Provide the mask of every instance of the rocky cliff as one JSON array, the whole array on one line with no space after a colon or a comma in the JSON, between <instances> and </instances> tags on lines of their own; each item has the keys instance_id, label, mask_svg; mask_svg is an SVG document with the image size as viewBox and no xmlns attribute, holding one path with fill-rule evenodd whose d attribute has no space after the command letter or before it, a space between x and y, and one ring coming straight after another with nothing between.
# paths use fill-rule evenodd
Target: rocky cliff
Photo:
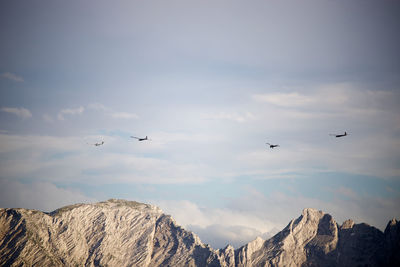
<instances>
[{"instance_id":1,"label":"rocky cliff","mask_svg":"<svg viewBox=\"0 0 400 267\"><path fill-rule=\"evenodd\" d=\"M164 214L156 207L136 202L120 200L111 200L93 204L79 204L65 207L50 213L21 209L0 209L0 266L214 266L391 266L400 266L400 229L398 220L391 220L384 233L373 227L363 224L355 224L350 219L339 226L330 215L313 209L305 209L299 218L290 222L287 227L270 239L265 241L259 238L236 250L230 246L216 251L204 243L194 234L178 226L170 216Z\"/></svg>"}]
</instances>

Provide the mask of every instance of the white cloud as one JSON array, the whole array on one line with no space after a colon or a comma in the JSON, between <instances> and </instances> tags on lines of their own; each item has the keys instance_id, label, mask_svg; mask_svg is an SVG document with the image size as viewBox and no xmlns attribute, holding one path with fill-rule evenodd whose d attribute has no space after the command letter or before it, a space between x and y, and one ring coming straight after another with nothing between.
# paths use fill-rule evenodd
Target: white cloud
<instances>
[{"instance_id":1,"label":"white cloud","mask_svg":"<svg viewBox=\"0 0 400 267\"><path fill-rule=\"evenodd\" d=\"M83 113L85 109L85 108L81 106L82 107L68 109L64 109L59 112L57 118L60 120L64 120L64 115L79 115Z\"/></svg>"},{"instance_id":2,"label":"white cloud","mask_svg":"<svg viewBox=\"0 0 400 267\"><path fill-rule=\"evenodd\" d=\"M215 134L210 135L203 133L195 133L173 132L155 132L150 134L152 142L151 141L151 146L154 147L164 148L168 146L176 148L180 144L201 144L201 145L220 142L225 139L223 135L213 133ZM180 149L184 149L183 147Z\"/></svg>"},{"instance_id":3,"label":"white cloud","mask_svg":"<svg viewBox=\"0 0 400 267\"><path fill-rule=\"evenodd\" d=\"M290 194L279 192L275 192L267 196L262 194L255 188L250 188L244 192L242 196L232 201L228 206L232 209L245 210L252 214L261 218L269 218L274 224L280 224L282 228L292 219L297 218L301 213L302 209L307 208L314 208L330 214L340 224L347 219L352 219L357 223L364 222L383 230L388 222L391 218L400 216L400 211L398 208L399 197L393 198L384 198L367 195L359 195L349 188L341 187L335 191L336 195L331 199L324 200L320 198L309 197L293 192Z\"/></svg>"},{"instance_id":4,"label":"white cloud","mask_svg":"<svg viewBox=\"0 0 400 267\"><path fill-rule=\"evenodd\" d=\"M330 110L331 108L338 109L343 109L343 106L347 107L353 104L353 102L358 100L355 96L360 90L355 85L344 83L339 84L319 85L308 90L299 89L300 92L308 92L306 93L300 93L296 91L287 93L278 92L261 94L253 94L252 99L257 102L270 104L279 107L297 109L305 108L309 109L317 108L323 110ZM365 94L364 90L361 94Z\"/></svg>"},{"instance_id":5,"label":"white cloud","mask_svg":"<svg viewBox=\"0 0 400 267\"><path fill-rule=\"evenodd\" d=\"M260 148L249 148L236 153L241 166L247 165L246 172L261 173L266 177L277 174L281 170L282 175L288 168L297 171L319 171L323 170L375 176L380 177L394 177L400 175L399 168L394 159L398 159L400 155L397 149L400 145L397 133L400 128L399 111L400 92L384 90L376 90L366 89L357 84L340 83L314 86L307 89L295 88L285 88L289 93L276 92L252 95L253 104L256 111L250 110L257 115L258 120L266 123L258 123L247 131L248 135L253 134L257 139L264 134L266 142L273 142L282 145L279 149L267 153ZM342 133L346 130L350 135L340 139L329 137L333 133Z\"/></svg>"},{"instance_id":6,"label":"white cloud","mask_svg":"<svg viewBox=\"0 0 400 267\"><path fill-rule=\"evenodd\" d=\"M182 162L178 160L144 156L145 148L139 149L147 145L137 142L127 146L127 139L105 136L68 137L34 136L17 136L0 134L0 152L3 156L0 162L1 176L19 179L23 179L27 177L50 181L80 181L102 183L108 183L112 177L112 182L127 183L153 183L157 184L184 183L199 183L205 180L206 175L209 171L209 167L201 163ZM91 146L87 144L103 139L106 143L100 147ZM27 154L26 151L33 151Z\"/></svg>"},{"instance_id":7,"label":"white cloud","mask_svg":"<svg viewBox=\"0 0 400 267\"><path fill-rule=\"evenodd\" d=\"M228 226L220 224L215 224L204 227L201 227L197 225L188 225L186 228L198 235L201 239L203 243L209 244L215 249L225 248L228 244L234 247L234 248L238 248L259 237L263 238L265 240L267 239L277 232L277 230L273 228L272 232L262 233L256 229L244 226Z\"/></svg>"},{"instance_id":8,"label":"white cloud","mask_svg":"<svg viewBox=\"0 0 400 267\"><path fill-rule=\"evenodd\" d=\"M111 112L111 116L114 118L123 119L135 119L139 118L137 114L124 112L114 112L112 114Z\"/></svg>"},{"instance_id":9,"label":"white cloud","mask_svg":"<svg viewBox=\"0 0 400 267\"><path fill-rule=\"evenodd\" d=\"M251 97L253 101L260 103L265 103L270 104L274 107L289 111L293 114L294 111L300 113L299 117L303 116L307 114L310 116L321 115L327 116L331 115L352 117L359 116L381 115L382 111L394 109L400 111L396 103L400 98L400 94L394 91L376 90L365 89L356 84L344 83L319 85L309 88L308 90L293 88L294 91L287 93L275 92L271 93L253 94Z\"/></svg>"},{"instance_id":10,"label":"white cloud","mask_svg":"<svg viewBox=\"0 0 400 267\"><path fill-rule=\"evenodd\" d=\"M87 106L88 109L99 111L102 111L113 118L120 119L138 119L139 117L137 114L128 112L118 112L100 103L92 103Z\"/></svg>"},{"instance_id":11,"label":"white cloud","mask_svg":"<svg viewBox=\"0 0 400 267\"><path fill-rule=\"evenodd\" d=\"M346 187L342 186L338 188L335 192L351 199L356 199L358 198L357 193L352 190L353 189Z\"/></svg>"},{"instance_id":12,"label":"white cloud","mask_svg":"<svg viewBox=\"0 0 400 267\"><path fill-rule=\"evenodd\" d=\"M365 222L383 230L389 220L394 216L400 216L397 206L398 199L382 199L371 196L357 194L349 188L341 187L337 189L337 196L332 200L323 200L304 196L294 192L290 194L276 192L266 196L261 193L255 188L247 187L240 196L234 199L224 208L203 208L189 201L162 201L156 202L165 212L172 215L178 223L199 235L202 240L215 248L221 248L228 244L237 247L246 243L258 236L268 237L271 230L274 234L277 230L282 230L291 220L299 217L303 208L315 208L332 215L340 225L344 220L351 218L357 223ZM340 196L345 195L348 199Z\"/></svg>"},{"instance_id":13,"label":"white cloud","mask_svg":"<svg viewBox=\"0 0 400 267\"><path fill-rule=\"evenodd\" d=\"M164 201L155 202L165 213L169 214L181 225L199 235L203 242L209 243L213 248L220 248L230 244L236 247L243 245L259 236L265 238L271 231L276 233L276 229L281 228L280 224L273 223L268 219L246 211L228 208L203 208L192 202L188 201Z\"/></svg>"},{"instance_id":14,"label":"white cloud","mask_svg":"<svg viewBox=\"0 0 400 267\"><path fill-rule=\"evenodd\" d=\"M299 107L308 105L312 104L316 102L316 99L313 97L300 94L296 92L291 92L293 93L276 93L260 94L256 94L252 96L253 99L258 102L262 102L284 107Z\"/></svg>"},{"instance_id":15,"label":"white cloud","mask_svg":"<svg viewBox=\"0 0 400 267\"><path fill-rule=\"evenodd\" d=\"M24 79L20 76L17 75L13 73L7 72L5 72L1 74L0 77L11 80L17 82L24 82Z\"/></svg>"},{"instance_id":16,"label":"white cloud","mask_svg":"<svg viewBox=\"0 0 400 267\"><path fill-rule=\"evenodd\" d=\"M46 182L21 183L16 181L0 179L0 207L17 208L37 209L39 210L48 212L67 205L81 203L96 202L96 199L86 196L82 193L74 189L62 188L58 187L52 183Z\"/></svg>"},{"instance_id":17,"label":"white cloud","mask_svg":"<svg viewBox=\"0 0 400 267\"><path fill-rule=\"evenodd\" d=\"M87 107L89 109L102 111L106 111L111 110L104 105L100 103L90 103L92 104L88 104Z\"/></svg>"},{"instance_id":18,"label":"white cloud","mask_svg":"<svg viewBox=\"0 0 400 267\"><path fill-rule=\"evenodd\" d=\"M32 117L32 114L28 109L24 108L16 108L8 107L5 107L1 108L1 111L13 114L23 119L26 119Z\"/></svg>"},{"instance_id":19,"label":"white cloud","mask_svg":"<svg viewBox=\"0 0 400 267\"><path fill-rule=\"evenodd\" d=\"M400 153L397 148L400 147L400 142L397 138L385 135L369 135L365 136L360 134L357 137L355 133L343 139L339 139L326 135L324 142L313 143L297 142L293 141L285 143L280 143L280 147L272 150L266 147L262 149L247 150L237 154L232 160L232 162L238 162L231 165L238 167L231 169L233 174L238 173L267 178L287 177L287 173L301 173L305 174L324 171L337 172L388 178L393 177L398 177L400 174L399 166L391 159L400 157Z\"/></svg>"},{"instance_id":20,"label":"white cloud","mask_svg":"<svg viewBox=\"0 0 400 267\"><path fill-rule=\"evenodd\" d=\"M206 114L205 117L206 119L219 120L226 120L233 121L241 123L250 121L255 120L256 117L250 112L245 112L241 114L240 113L232 112L218 112L220 113L210 114Z\"/></svg>"},{"instance_id":21,"label":"white cloud","mask_svg":"<svg viewBox=\"0 0 400 267\"><path fill-rule=\"evenodd\" d=\"M54 121L53 117L48 114L43 114L42 119L43 117L43 120L49 123L53 123Z\"/></svg>"}]
</instances>

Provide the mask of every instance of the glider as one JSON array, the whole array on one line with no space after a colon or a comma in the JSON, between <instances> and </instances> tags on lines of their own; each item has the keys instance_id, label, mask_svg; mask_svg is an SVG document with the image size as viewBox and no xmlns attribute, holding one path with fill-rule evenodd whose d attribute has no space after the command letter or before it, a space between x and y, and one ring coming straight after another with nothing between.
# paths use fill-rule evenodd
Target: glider
<instances>
[{"instance_id":1,"label":"glider","mask_svg":"<svg viewBox=\"0 0 400 267\"><path fill-rule=\"evenodd\" d=\"M102 143L97 143L91 144L87 143L87 144L96 146L100 146L104 144L104 141L100 142Z\"/></svg>"},{"instance_id":2,"label":"glider","mask_svg":"<svg viewBox=\"0 0 400 267\"><path fill-rule=\"evenodd\" d=\"M149 137L147 136L143 138L135 137L136 136L131 136L131 138L134 138L138 140L138 141L142 141L151 140L147 138Z\"/></svg>"},{"instance_id":3,"label":"glider","mask_svg":"<svg viewBox=\"0 0 400 267\"><path fill-rule=\"evenodd\" d=\"M330 134L331 136L335 136L336 138L343 137L348 135L346 131L345 130L344 134Z\"/></svg>"},{"instance_id":4,"label":"glider","mask_svg":"<svg viewBox=\"0 0 400 267\"><path fill-rule=\"evenodd\" d=\"M268 143L265 144L268 144L271 149L276 148L274 147L278 147L280 146L276 144L276 145Z\"/></svg>"}]
</instances>

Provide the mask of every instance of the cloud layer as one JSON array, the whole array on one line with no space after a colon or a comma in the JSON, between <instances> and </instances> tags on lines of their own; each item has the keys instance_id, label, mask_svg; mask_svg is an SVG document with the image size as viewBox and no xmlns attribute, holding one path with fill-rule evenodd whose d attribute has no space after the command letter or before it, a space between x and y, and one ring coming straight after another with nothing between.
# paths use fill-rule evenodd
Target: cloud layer
<instances>
[{"instance_id":1,"label":"cloud layer","mask_svg":"<svg viewBox=\"0 0 400 267\"><path fill-rule=\"evenodd\" d=\"M3 208L23 208L34 209L49 212L64 206L79 203L86 203L95 202L96 199L88 197L75 189L66 189L58 187L51 183L45 182L22 183L16 181L0 179L0 202Z\"/></svg>"},{"instance_id":2,"label":"cloud layer","mask_svg":"<svg viewBox=\"0 0 400 267\"><path fill-rule=\"evenodd\" d=\"M148 1L58 1L45 0L38 2L0 1L0 71L0 182L3 188L0 205L32 207L50 209L49 203L61 205L76 201L120 197L160 204L183 224L198 231L212 246L222 246L224 238L236 245L285 225L306 207L315 207L331 213L339 222L350 217L382 227L389 215L398 216L397 204L400 196L400 63L399 47L400 5L398 1L328 1L306 0L299 2L254 0L251 5L242 1L221 0L152 2ZM148 136L152 141L142 142L132 139L131 136ZM345 138L335 138L328 134L349 132ZM267 142L281 145L275 149L268 149ZM106 143L98 147L90 145L101 141Z\"/></svg>"},{"instance_id":3,"label":"cloud layer","mask_svg":"<svg viewBox=\"0 0 400 267\"><path fill-rule=\"evenodd\" d=\"M400 200L398 196L393 199L361 195L346 187L340 187L334 191L334 199L324 200L306 196L298 192L286 193L276 191L266 196L255 188L247 187L242 191L242 195L230 201L222 208L201 207L192 202L184 201L163 201L155 202L167 213L172 214L177 221L188 229L198 234L202 240L215 248L222 248L229 244L237 248L253 240L258 236L267 239L287 225L292 220L300 216L302 211L305 207L314 208L330 214L340 224L349 219L353 219L357 223L367 223L378 228L383 231L392 217L400 216L396 203Z\"/></svg>"},{"instance_id":4,"label":"cloud layer","mask_svg":"<svg viewBox=\"0 0 400 267\"><path fill-rule=\"evenodd\" d=\"M24 79L20 76L19 76L16 74L9 72L5 72L1 74L0 73L0 77L16 82L24 82Z\"/></svg>"},{"instance_id":5,"label":"cloud layer","mask_svg":"<svg viewBox=\"0 0 400 267\"><path fill-rule=\"evenodd\" d=\"M82 114L85 110L85 108L81 106L77 108L73 108L63 109L58 113L57 118L60 120L64 120L65 115L78 115Z\"/></svg>"},{"instance_id":6,"label":"cloud layer","mask_svg":"<svg viewBox=\"0 0 400 267\"><path fill-rule=\"evenodd\" d=\"M22 108L6 107L2 107L0 110L7 113L13 114L23 119L26 119L32 117L32 114L28 109L24 108L20 107Z\"/></svg>"}]
</instances>

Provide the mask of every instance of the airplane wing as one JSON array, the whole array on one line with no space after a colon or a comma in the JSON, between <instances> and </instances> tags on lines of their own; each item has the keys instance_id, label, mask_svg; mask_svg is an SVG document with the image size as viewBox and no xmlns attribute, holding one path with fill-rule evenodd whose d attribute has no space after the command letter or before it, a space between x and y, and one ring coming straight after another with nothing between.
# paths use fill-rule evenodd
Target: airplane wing
<instances>
[{"instance_id":1,"label":"airplane wing","mask_svg":"<svg viewBox=\"0 0 400 267\"><path fill-rule=\"evenodd\" d=\"M100 144L96 143L87 143L88 145L93 146L98 146Z\"/></svg>"}]
</instances>

